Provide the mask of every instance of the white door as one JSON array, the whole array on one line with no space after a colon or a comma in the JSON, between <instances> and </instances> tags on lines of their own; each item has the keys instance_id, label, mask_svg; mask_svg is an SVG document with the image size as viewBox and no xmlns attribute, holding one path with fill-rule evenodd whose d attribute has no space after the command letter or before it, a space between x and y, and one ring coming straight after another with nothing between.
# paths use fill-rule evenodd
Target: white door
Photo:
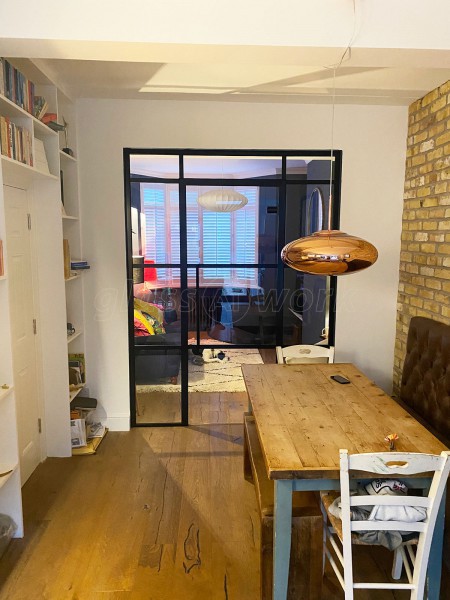
<instances>
[{"instance_id":1,"label":"white door","mask_svg":"<svg viewBox=\"0 0 450 600\"><path fill-rule=\"evenodd\" d=\"M40 447L37 366L34 319L33 285L31 251L31 235L28 224L28 203L26 191L4 185L7 253L7 271L9 284L14 380L17 409L19 450L22 485L27 480L40 462Z\"/></svg>"}]
</instances>

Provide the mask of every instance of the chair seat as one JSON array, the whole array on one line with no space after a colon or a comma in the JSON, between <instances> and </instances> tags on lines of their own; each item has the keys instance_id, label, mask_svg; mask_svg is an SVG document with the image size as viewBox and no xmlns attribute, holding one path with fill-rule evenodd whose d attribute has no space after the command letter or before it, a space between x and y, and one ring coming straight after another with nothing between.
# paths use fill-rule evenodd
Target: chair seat
<instances>
[{"instance_id":1,"label":"chair seat","mask_svg":"<svg viewBox=\"0 0 450 600\"><path fill-rule=\"evenodd\" d=\"M334 500L340 496L339 492L321 492L320 497L324 508L327 514L329 520L333 528L342 543L343 540L342 520L330 513L329 509ZM352 544L357 545L373 545L361 540L358 534L352 532ZM409 545L418 544L418 537L415 537L404 542L404 543ZM368 523L368 529L370 532L370 523Z\"/></svg>"}]
</instances>

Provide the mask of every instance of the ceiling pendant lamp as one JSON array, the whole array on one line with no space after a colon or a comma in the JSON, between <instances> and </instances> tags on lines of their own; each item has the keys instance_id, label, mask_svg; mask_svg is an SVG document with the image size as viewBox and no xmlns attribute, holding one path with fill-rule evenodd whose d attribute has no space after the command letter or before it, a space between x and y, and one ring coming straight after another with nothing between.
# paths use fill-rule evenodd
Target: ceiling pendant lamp
<instances>
[{"instance_id":1,"label":"ceiling pendant lamp","mask_svg":"<svg viewBox=\"0 0 450 600\"><path fill-rule=\"evenodd\" d=\"M202 194L198 198L198 204L202 206L205 210L213 212L232 212L243 208L248 202L246 196L232 189L218 189L216 190L211 190Z\"/></svg>"},{"instance_id":2,"label":"ceiling pendant lamp","mask_svg":"<svg viewBox=\"0 0 450 600\"><path fill-rule=\"evenodd\" d=\"M369 267L375 263L378 257L378 252L372 244L362 239L338 230L331 230L332 201L334 114L335 110L335 84L336 68L340 66L345 56L350 49L350 44L344 52L338 65L333 68L333 88L330 167L330 191L328 207L328 229L323 229L305 237L292 241L285 246L281 253L281 259L288 266L296 270L314 275L337 276L354 273Z\"/></svg>"}]
</instances>

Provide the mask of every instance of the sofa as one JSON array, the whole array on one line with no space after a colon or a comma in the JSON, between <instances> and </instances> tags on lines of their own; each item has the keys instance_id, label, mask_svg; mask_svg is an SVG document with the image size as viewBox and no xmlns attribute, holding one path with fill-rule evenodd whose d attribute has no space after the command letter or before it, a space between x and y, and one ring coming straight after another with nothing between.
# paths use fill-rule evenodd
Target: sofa
<instances>
[{"instance_id":1,"label":"sofa","mask_svg":"<svg viewBox=\"0 0 450 600\"><path fill-rule=\"evenodd\" d=\"M176 312L172 309L166 310L160 305L134 298L134 336L135 358L135 385L176 383L180 367L180 351L173 346L180 346L180 322L177 318ZM171 348L155 348L151 346L172 346Z\"/></svg>"}]
</instances>

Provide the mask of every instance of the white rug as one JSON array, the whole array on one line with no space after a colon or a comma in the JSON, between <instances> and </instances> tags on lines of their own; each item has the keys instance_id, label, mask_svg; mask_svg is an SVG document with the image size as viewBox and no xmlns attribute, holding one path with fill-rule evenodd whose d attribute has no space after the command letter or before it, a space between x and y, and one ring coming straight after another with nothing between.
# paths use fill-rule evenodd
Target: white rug
<instances>
[{"instance_id":1,"label":"white rug","mask_svg":"<svg viewBox=\"0 0 450 600\"><path fill-rule=\"evenodd\" d=\"M262 364L263 361L257 349L223 349L227 358L217 363L205 363L202 365L196 365L189 362L189 392L245 392L246 390L241 369L241 364ZM180 380L181 376L180 372L177 384L136 385L137 394L141 393L158 392L176 392L180 393L181 389Z\"/></svg>"}]
</instances>

